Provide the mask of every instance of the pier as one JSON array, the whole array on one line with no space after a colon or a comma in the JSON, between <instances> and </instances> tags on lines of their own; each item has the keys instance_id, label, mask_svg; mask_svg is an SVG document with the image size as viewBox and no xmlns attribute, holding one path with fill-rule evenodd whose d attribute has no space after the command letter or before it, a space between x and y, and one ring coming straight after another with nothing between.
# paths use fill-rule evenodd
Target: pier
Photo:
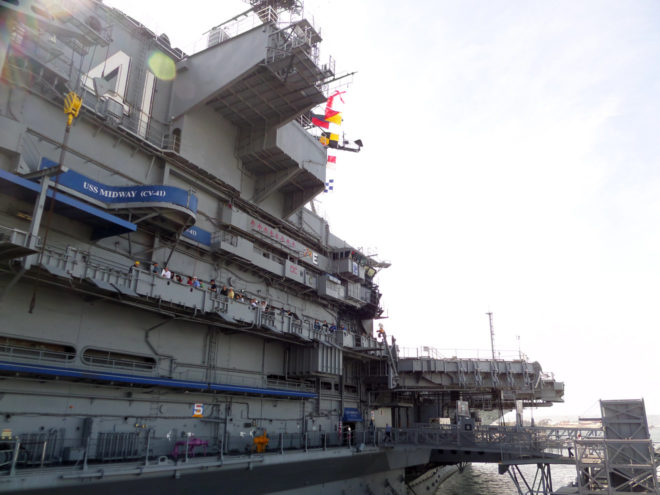
<instances>
[{"instance_id":1,"label":"pier","mask_svg":"<svg viewBox=\"0 0 660 495\"><path fill-rule=\"evenodd\" d=\"M566 428L490 426L474 427L469 423L463 425L441 425L425 428L405 429L394 432L393 442L397 445L427 445L432 449L431 462L437 464L476 462L498 464L500 474L509 474L520 495L579 495L604 495L642 493L658 494L656 454L650 437L643 400L621 400L617 401L601 401L601 418L589 418L601 421L602 428ZM551 464L574 464L576 468L576 484L553 492ZM518 466L531 464L538 466L533 480L528 480Z\"/></svg>"}]
</instances>

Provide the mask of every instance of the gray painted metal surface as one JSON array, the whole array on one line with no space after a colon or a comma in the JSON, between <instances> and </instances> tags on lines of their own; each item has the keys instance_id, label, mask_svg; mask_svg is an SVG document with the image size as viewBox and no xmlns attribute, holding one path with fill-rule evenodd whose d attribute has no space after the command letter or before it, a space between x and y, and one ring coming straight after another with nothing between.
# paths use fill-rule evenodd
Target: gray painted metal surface
<instances>
[{"instance_id":1,"label":"gray painted metal surface","mask_svg":"<svg viewBox=\"0 0 660 495\"><path fill-rule=\"evenodd\" d=\"M441 416L454 417L458 396L470 404L472 420L491 419L520 399L538 407L562 400L563 385L544 374L537 363L513 361L399 359L395 339L378 339L371 333L382 310L374 273L390 264L369 257L332 233L326 220L302 206L322 190L325 177L326 148L295 120L324 98L335 68L318 60L318 32L307 20L292 17L256 16L259 24L197 54L186 54L125 14L92 0L62 0L55 15L46 14L36 2L0 2L0 14L12 34L0 57L0 281L0 407L4 418L0 435L0 491L35 490L112 493L118 490L174 493L221 485L252 493L314 490L364 492L388 485L393 493L404 493L417 468L429 463L431 447L413 444L395 449L373 442L375 427L409 428ZM183 191L197 203L186 203L186 215L166 201L109 202L112 194L164 194L165 186ZM79 175L79 184L59 184L57 175L44 181L39 202L39 168L45 159L58 164ZM66 143L62 96L71 91L80 95L84 102ZM149 61L156 51L169 61L176 77L166 77ZM132 227L100 237L97 232L115 221ZM269 435L269 455L257 455L255 439Z\"/></svg>"}]
</instances>

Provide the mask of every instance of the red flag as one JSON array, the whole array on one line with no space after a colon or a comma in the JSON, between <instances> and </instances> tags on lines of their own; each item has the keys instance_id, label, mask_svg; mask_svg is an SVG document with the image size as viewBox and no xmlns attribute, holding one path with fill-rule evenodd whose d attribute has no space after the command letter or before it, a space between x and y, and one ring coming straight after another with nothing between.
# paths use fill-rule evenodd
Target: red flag
<instances>
[{"instance_id":1,"label":"red flag","mask_svg":"<svg viewBox=\"0 0 660 495\"><path fill-rule=\"evenodd\" d=\"M325 114L325 120L328 120L340 114L340 112L332 109L328 107L326 107Z\"/></svg>"},{"instance_id":2,"label":"red flag","mask_svg":"<svg viewBox=\"0 0 660 495\"><path fill-rule=\"evenodd\" d=\"M346 91L340 91L336 90L331 96L329 96L327 101L326 108L326 113L328 108L332 108L335 96L336 98L338 95L343 104L344 102L345 101L341 97L342 94L346 93Z\"/></svg>"},{"instance_id":3,"label":"red flag","mask_svg":"<svg viewBox=\"0 0 660 495\"><path fill-rule=\"evenodd\" d=\"M327 159L328 163L332 163L336 164L336 156L334 156L328 155Z\"/></svg>"},{"instance_id":4,"label":"red flag","mask_svg":"<svg viewBox=\"0 0 660 495\"><path fill-rule=\"evenodd\" d=\"M326 129L329 129L329 122L325 121L326 120L321 120L315 117L312 117L312 123L316 126Z\"/></svg>"}]
</instances>

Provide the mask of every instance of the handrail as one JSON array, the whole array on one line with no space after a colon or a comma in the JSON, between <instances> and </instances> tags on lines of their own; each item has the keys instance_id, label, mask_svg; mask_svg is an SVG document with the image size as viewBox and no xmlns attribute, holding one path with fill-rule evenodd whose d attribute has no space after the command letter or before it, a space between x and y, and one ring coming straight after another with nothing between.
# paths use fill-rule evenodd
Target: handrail
<instances>
[{"instance_id":1,"label":"handrail","mask_svg":"<svg viewBox=\"0 0 660 495\"><path fill-rule=\"evenodd\" d=\"M206 280L204 290L189 287L186 283L178 282L173 278L168 280L160 277L149 270L132 267L133 261L129 260L122 262L119 258L113 259L103 256L89 249L54 243L49 243L38 256L38 262L48 269L53 268L52 273L57 276L64 276L75 279L89 279L101 289L114 290L129 295L143 295L166 304L176 304L206 313L231 313L227 305L229 300L220 296L219 291L210 291ZM278 327L278 332L296 333L310 341L312 328L304 329L300 321L284 322L277 318L277 308L269 307L269 311L263 313L260 321L254 320L255 325L267 324ZM248 291L244 294L249 298L261 298L261 294L255 294ZM378 347L374 338L365 336L372 341L366 347ZM326 335L320 339L330 342L335 339ZM162 282L171 287L163 293ZM299 309L287 305L295 313L302 313ZM7 232L13 232L17 230L0 226ZM184 291L192 292L194 296L184 293ZM351 322L344 322L352 328ZM171 289L179 286L179 291ZM340 324L333 321L334 326ZM250 317L250 322L255 318Z\"/></svg>"},{"instance_id":2,"label":"handrail","mask_svg":"<svg viewBox=\"0 0 660 495\"><path fill-rule=\"evenodd\" d=\"M416 358L421 359L468 359L472 360L479 359L492 361L492 350L488 349L470 348L437 348L429 346L420 346L415 348L407 347L399 347L399 358L404 359ZM522 361L529 362L528 356L518 350L506 349L496 350L496 357L495 361Z\"/></svg>"},{"instance_id":3,"label":"handrail","mask_svg":"<svg viewBox=\"0 0 660 495\"><path fill-rule=\"evenodd\" d=\"M22 358L35 359L39 362L44 361L59 362L57 363L72 361L75 357L75 353L55 351L43 349L38 349L22 346L8 345L0 342L0 355L13 357L18 359Z\"/></svg>"},{"instance_id":4,"label":"handrail","mask_svg":"<svg viewBox=\"0 0 660 495\"><path fill-rule=\"evenodd\" d=\"M497 462L502 459L542 458L550 462L566 462L570 457L570 449L579 437L601 442L605 440L603 429L493 426L478 426L471 430L464 430L455 424L419 426L414 428L359 428L353 431L347 429L329 432L311 431L290 433L266 431L262 425L252 426L246 434L225 433L221 440L214 436L187 436L183 439L167 437L155 437L150 429L127 433L111 432L99 432L95 438L89 438L81 449L81 438L61 438L56 431L15 436L2 442L0 473L5 469L8 480L20 472L21 478L36 473L43 476L43 471L28 471L37 464L43 469L57 468L59 472L64 469L80 473L80 468L69 464L73 461L80 461L84 455L86 468L93 474L93 466L105 466L108 461L138 462L142 473L158 468L158 470L205 467L204 459L223 459L225 463L231 464L257 452L256 438L267 434L264 455L283 455L287 452L305 453L335 448L350 451L357 444L376 452L381 448L420 446L433 449L455 448L472 450L476 447L485 448L495 456L479 462ZM114 475L128 474L136 465L115 466ZM546 436L550 430L559 437L555 438ZM588 444L589 440L577 440L583 444ZM75 477L73 473L62 477ZM171 459L163 461L165 455Z\"/></svg>"}]
</instances>

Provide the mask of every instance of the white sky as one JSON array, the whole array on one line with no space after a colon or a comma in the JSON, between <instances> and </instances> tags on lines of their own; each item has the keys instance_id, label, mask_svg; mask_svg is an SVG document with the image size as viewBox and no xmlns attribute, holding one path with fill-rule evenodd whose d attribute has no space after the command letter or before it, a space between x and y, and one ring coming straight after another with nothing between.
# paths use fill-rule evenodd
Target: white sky
<instances>
[{"instance_id":1,"label":"white sky","mask_svg":"<svg viewBox=\"0 0 660 495\"><path fill-rule=\"evenodd\" d=\"M361 154L337 153L337 167L327 175L335 180L335 192L320 198L333 232L356 246L369 247L394 265L378 275L388 319L384 325L402 347L429 345L442 349L490 349L487 311L494 312L496 349L517 349L517 335L524 352L566 383L566 404L552 408L554 414L597 414L597 399L645 398L648 412L660 414L658 302L660 298L660 159L660 72L657 61L660 50L660 5L657 1L427 0L308 0L306 6L314 15L325 39L322 50L336 59L338 71L359 71L345 96L344 131L366 143ZM248 7L238 0L182 2L106 0L157 32L166 32L174 45L188 51L202 33Z\"/></svg>"}]
</instances>

